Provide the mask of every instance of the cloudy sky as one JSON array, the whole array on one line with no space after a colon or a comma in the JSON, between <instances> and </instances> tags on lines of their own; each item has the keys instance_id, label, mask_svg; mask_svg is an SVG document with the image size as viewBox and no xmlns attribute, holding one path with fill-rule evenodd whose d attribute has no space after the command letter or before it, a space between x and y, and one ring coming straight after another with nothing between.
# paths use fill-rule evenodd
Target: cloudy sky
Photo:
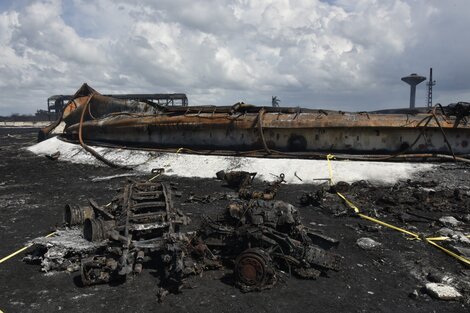
<instances>
[{"instance_id":1,"label":"cloudy sky","mask_svg":"<svg viewBox=\"0 0 470 313\"><path fill-rule=\"evenodd\" d=\"M395 107L407 107L409 99L409 88L399 78L414 72L428 77L429 67L433 67L437 84L434 89L434 102L446 103L470 100L470 1L466 0L295 0L251 0L143 0L129 1L107 0L0 0L0 115L15 113L33 113L40 108L45 109L47 97L54 94L72 94L84 81L102 93L141 93L186 92L191 104L211 104L230 105L238 101L269 106L273 95L281 99L281 105L359 111ZM425 105L426 85L422 82L417 91L417 105Z\"/></svg>"}]
</instances>

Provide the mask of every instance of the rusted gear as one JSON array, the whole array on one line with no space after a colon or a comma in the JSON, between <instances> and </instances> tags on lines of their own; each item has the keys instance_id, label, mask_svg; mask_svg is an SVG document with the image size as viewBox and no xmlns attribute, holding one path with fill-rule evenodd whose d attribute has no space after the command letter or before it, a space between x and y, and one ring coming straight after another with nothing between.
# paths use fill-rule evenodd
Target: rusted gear
<instances>
[{"instance_id":1,"label":"rusted gear","mask_svg":"<svg viewBox=\"0 0 470 313\"><path fill-rule=\"evenodd\" d=\"M271 258L267 252L259 248L251 248L242 252L237 258L235 262L234 274L236 283L241 289L241 290L246 292L271 288L274 284L276 280L275 275L275 270Z\"/></svg>"}]
</instances>

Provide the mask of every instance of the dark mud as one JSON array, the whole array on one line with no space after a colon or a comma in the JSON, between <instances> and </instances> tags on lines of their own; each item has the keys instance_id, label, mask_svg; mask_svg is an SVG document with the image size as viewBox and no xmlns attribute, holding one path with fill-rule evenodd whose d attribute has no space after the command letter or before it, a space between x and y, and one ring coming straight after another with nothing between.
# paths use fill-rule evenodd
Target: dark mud
<instances>
[{"instance_id":1,"label":"dark mud","mask_svg":"<svg viewBox=\"0 0 470 313\"><path fill-rule=\"evenodd\" d=\"M230 271L205 272L203 276L189 278L191 289L186 289L180 294L167 296L162 304L157 303L156 274L145 270L141 275L116 286L102 285L85 288L79 286L76 273L41 273L38 267L21 263L22 254L0 264L0 310L7 312L146 312L150 311L169 312L412 312L468 312L470 290L459 290L465 295L461 301L441 301L432 299L422 291L429 272L437 271L462 280L470 280L469 268L423 242L407 240L401 233L378 227L353 215L333 194L326 193L320 205L298 206L305 224L340 240L337 252L345 258L340 272L329 271L328 277L321 277L314 281L287 278L270 290L244 294L230 284ZM28 240L51 232L62 220L62 210L65 203L84 203L90 197L104 204L115 195L115 190L126 181L126 177L103 181L91 182L92 178L124 173L115 169L65 163L35 156L21 148L35 142L36 130L0 130L0 232L1 236L0 257L4 257L24 245ZM425 234L432 234L442 226L436 221L445 214L460 218L469 212L469 194L470 186L469 167L447 163L437 166L435 171L426 173L410 182L403 182L394 186L373 186L363 183L345 186L344 194L348 196L369 214ZM221 194L232 191L216 180L200 179L163 178L175 183L184 196L175 199L176 204L193 218L192 227L196 228L202 214L219 215L229 200L215 200L208 203L185 203L192 191L195 197L217 199ZM315 190L311 185L283 185L277 198L298 205L302 194ZM369 237L381 243L381 247L374 250L363 250L356 245L356 240L362 237ZM409 297L416 289L418 298Z\"/></svg>"}]
</instances>

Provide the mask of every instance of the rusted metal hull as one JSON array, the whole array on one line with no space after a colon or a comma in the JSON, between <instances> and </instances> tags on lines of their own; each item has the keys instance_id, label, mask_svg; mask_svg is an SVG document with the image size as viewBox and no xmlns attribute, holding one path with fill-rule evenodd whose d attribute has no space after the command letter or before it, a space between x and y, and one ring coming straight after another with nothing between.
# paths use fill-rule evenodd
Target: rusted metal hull
<instances>
[{"instance_id":1,"label":"rusted metal hull","mask_svg":"<svg viewBox=\"0 0 470 313\"><path fill-rule=\"evenodd\" d=\"M260 114L246 114L234 118L229 114L218 113L180 116L164 116L158 115L135 117L119 116L84 122L82 126L84 139L111 143L158 148L172 147L177 148L228 150L239 150L244 151L264 149L263 138L268 149L295 152L333 152L356 153L397 153L405 150L410 153L450 153L445 137L434 120L425 127L417 124L428 116L421 113L415 116L399 115L365 115L350 113L329 113L328 115L312 113L289 114L269 113L263 114L261 128L258 122ZM442 119L440 122L447 138L455 154L470 154L470 128L466 127L453 128L451 122ZM73 136L78 134L79 125L75 124L66 129L66 133Z\"/></svg>"},{"instance_id":2,"label":"rusted metal hull","mask_svg":"<svg viewBox=\"0 0 470 313\"><path fill-rule=\"evenodd\" d=\"M317 152L359 154L418 154L429 153L434 154L465 155L470 154L470 128L465 117L445 113L444 108L439 112L435 109L428 112L406 111L399 114L381 113L353 113L295 108L269 108L257 107L240 103L230 107L201 106L197 107L153 107L147 103L126 101L103 96L88 86L84 85L65 109L62 120L66 123L64 135L72 139L79 139L83 146L83 141L151 148L172 148L243 151L264 150L269 154L274 151L301 153Z\"/></svg>"}]
</instances>

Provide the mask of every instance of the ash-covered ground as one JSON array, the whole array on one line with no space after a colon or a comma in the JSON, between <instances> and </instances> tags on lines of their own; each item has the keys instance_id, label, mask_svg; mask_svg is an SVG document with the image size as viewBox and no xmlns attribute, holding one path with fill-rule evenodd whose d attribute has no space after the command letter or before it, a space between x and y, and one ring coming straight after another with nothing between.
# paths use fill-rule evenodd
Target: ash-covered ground
<instances>
[{"instance_id":1,"label":"ash-covered ground","mask_svg":"<svg viewBox=\"0 0 470 313\"><path fill-rule=\"evenodd\" d=\"M299 201L305 193L314 193L318 188L313 185L283 185L276 198L298 205L304 224L341 241L336 252L344 257L340 272L329 271L326 277L308 280L287 277L273 288L262 292L242 293L231 284L230 271L207 271L200 277L191 277L188 281L192 288L167 296L162 304L157 302L157 274L147 269L123 284L80 287L78 273L53 272L43 273L39 267L22 263L23 253L0 264L0 310L7 312L85 312L145 312L150 311L171 312L431 312L468 312L470 308L470 268L422 241L409 240L402 234L359 218L332 193L325 192L320 202L301 206ZM66 203L85 204L90 197L102 204L108 203L128 178L123 177L107 180L93 179L127 173L120 170L59 162L36 156L22 149L36 141L36 130L0 129L0 225L1 233L0 258L10 254L32 239L49 233L62 224L63 208ZM470 167L460 164L439 164L434 171L421 174L410 181L388 186L374 186L361 181L350 186L338 184L338 188L368 214L427 236L434 235L445 225L438 220L444 216L452 216L460 223L452 229L469 233L470 178L468 174ZM185 179L163 176L161 180L174 182L183 196L175 198L176 206L191 215L192 222L189 228L196 228L203 214L213 216L222 213L229 200L221 200L220 194L233 191L216 179ZM458 300L452 301L437 300L428 295L423 286L432 281L441 281L456 288L463 296ZM357 240L365 237L380 243L378 247L369 250L358 247ZM206 203L196 201L186 202L192 194L193 199L210 197ZM151 178L150 174L141 178Z\"/></svg>"}]
</instances>

